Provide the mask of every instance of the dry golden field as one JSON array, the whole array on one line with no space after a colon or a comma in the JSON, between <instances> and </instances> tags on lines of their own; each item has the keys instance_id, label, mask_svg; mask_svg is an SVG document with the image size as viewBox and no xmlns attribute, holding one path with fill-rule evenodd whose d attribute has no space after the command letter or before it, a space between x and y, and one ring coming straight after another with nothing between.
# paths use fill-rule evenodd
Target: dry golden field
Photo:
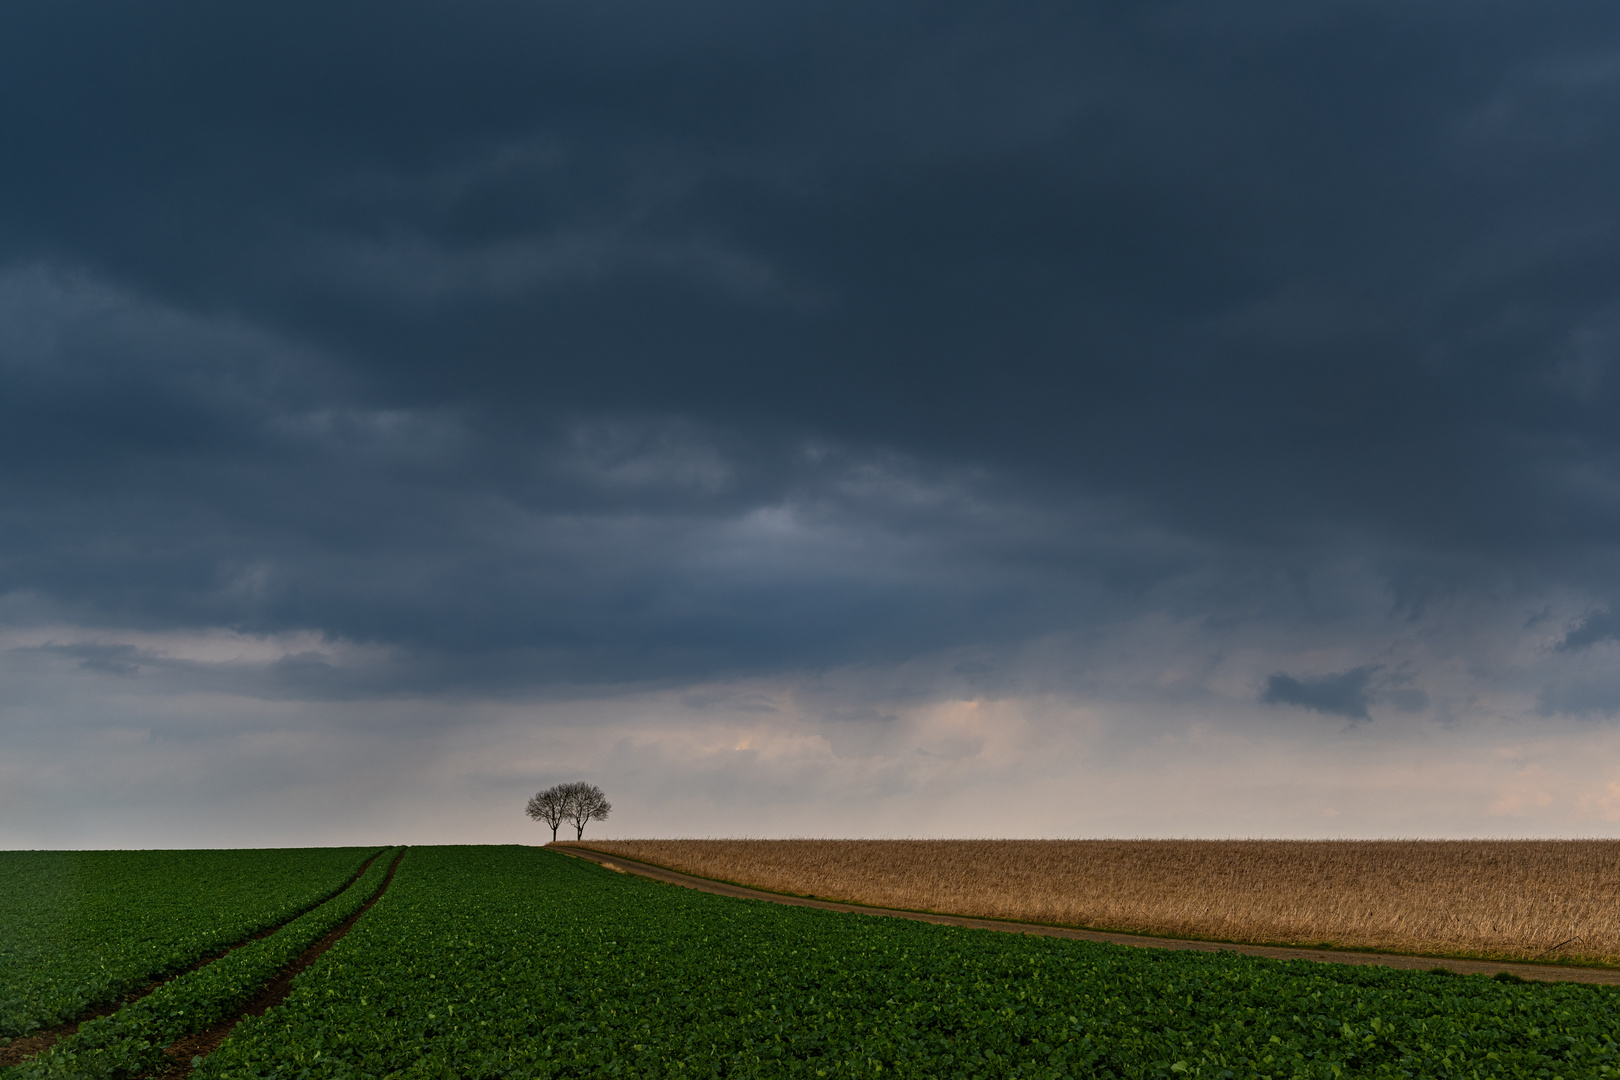
<instances>
[{"instance_id":1,"label":"dry golden field","mask_svg":"<svg viewBox=\"0 0 1620 1080\"><path fill-rule=\"evenodd\" d=\"M627 840L586 842L590 848L703 876L775 891L882 906L1226 941L1338 946L1416 953L1620 964L1620 841L1477 841L747 840Z\"/></svg>"}]
</instances>

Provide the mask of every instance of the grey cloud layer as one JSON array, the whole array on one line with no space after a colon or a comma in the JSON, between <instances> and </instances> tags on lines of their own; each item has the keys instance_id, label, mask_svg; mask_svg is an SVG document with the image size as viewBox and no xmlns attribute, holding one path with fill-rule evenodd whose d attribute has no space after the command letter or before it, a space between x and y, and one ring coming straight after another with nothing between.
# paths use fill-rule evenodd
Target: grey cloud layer
<instances>
[{"instance_id":1,"label":"grey cloud layer","mask_svg":"<svg viewBox=\"0 0 1620 1080\"><path fill-rule=\"evenodd\" d=\"M1343 672L1304 678L1297 678L1281 673L1270 675L1260 700L1270 704L1293 705L1318 712L1342 716L1354 721L1370 720L1368 709L1372 703L1369 684L1376 669L1372 666L1363 666Z\"/></svg>"},{"instance_id":2,"label":"grey cloud layer","mask_svg":"<svg viewBox=\"0 0 1620 1080\"><path fill-rule=\"evenodd\" d=\"M385 648L388 658L352 671L311 656L254 692L321 697L704 678L1018 644L1165 616L1268 626L1277 638L1343 618L1344 653L1290 664L1247 695L1364 720L1376 656L1324 584L1346 560L1366 569L1404 619L1462 597L1564 595L1589 614L1620 600L1615 554L1620 260L1613 193L1620 185L1620 18L1609 5L1313 4L948 5L348 4L90 6L27 0L0 13L0 261L0 587L15 612L92 626L318 632ZM1565 636L1543 711L1610 712L1620 693L1577 672L1615 633L1594 614ZM78 657L111 678L143 659L114 651Z\"/></svg>"}]
</instances>

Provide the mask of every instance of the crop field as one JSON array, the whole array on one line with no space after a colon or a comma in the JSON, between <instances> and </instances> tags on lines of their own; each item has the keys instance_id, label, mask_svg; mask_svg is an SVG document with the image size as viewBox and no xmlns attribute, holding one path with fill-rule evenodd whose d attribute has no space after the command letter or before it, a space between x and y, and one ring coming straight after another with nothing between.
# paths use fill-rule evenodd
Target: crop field
<instances>
[{"instance_id":1,"label":"crop field","mask_svg":"<svg viewBox=\"0 0 1620 1080\"><path fill-rule=\"evenodd\" d=\"M232 1016L254 999L267 983L349 917L357 914L385 883L396 853L386 853L370 862L362 875L341 893L262 938L243 944L211 963L171 979L109 1015L80 1023L76 1031L28 1059L0 1070L3 1080L38 1080L72 1077L100 1080L127 1080L165 1069L165 1048Z\"/></svg>"},{"instance_id":2,"label":"crop field","mask_svg":"<svg viewBox=\"0 0 1620 1080\"><path fill-rule=\"evenodd\" d=\"M264 938L184 975L1 1074L0 1080L77 1077L116 1080L175 1075L162 1048L240 1010L261 983L346 918L365 910L351 929L294 981L289 997L262 1015L241 1020L218 1049L195 1062L194 1080L555 1077L1154 1077L1612 1077L1620 1075L1620 989L1159 950L960 928L711 895L614 872L552 851L522 847L408 849L387 884L388 852L344 893Z\"/></svg>"},{"instance_id":3,"label":"crop field","mask_svg":"<svg viewBox=\"0 0 1620 1080\"><path fill-rule=\"evenodd\" d=\"M1620 964L1620 841L1017 841L623 840L587 842L584 846L685 872L780 892L890 907L1233 942L1335 946L1445 956Z\"/></svg>"},{"instance_id":4,"label":"crop field","mask_svg":"<svg viewBox=\"0 0 1620 1080\"><path fill-rule=\"evenodd\" d=\"M67 1020L181 970L257 932L276 925L336 892L378 848L63 852L0 852L0 1041Z\"/></svg>"},{"instance_id":5,"label":"crop field","mask_svg":"<svg viewBox=\"0 0 1620 1080\"><path fill-rule=\"evenodd\" d=\"M199 1080L293 1077L910 1077L1613 1076L1620 1070L1620 1048L1614 1041L1620 998L1611 988L1570 984L1515 984L1468 977L1126 947L957 928L713 896L612 872L544 850L520 848L419 848L408 851L385 897L297 983L284 1004L243 1024L193 1075Z\"/></svg>"}]
</instances>

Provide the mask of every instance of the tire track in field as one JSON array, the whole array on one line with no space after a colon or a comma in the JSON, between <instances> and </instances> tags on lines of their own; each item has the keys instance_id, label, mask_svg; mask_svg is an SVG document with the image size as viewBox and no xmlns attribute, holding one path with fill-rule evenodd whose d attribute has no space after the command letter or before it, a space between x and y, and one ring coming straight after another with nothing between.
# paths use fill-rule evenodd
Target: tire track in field
<instances>
[{"instance_id":1,"label":"tire track in field","mask_svg":"<svg viewBox=\"0 0 1620 1080\"><path fill-rule=\"evenodd\" d=\"M262 1015L287 997L292 988L293 980L350 931L357 922L387 891L407 848L399 852L377 890L363 906L269 980L254 998L235 1015L219 1022L201 1032L186 1036L164 1050L171 1063L147 1074L152 1080L180 1080L191 1075L195 1061L212 1053L223 1043L241 1020Z\"/></svg>"},{"instance_id":2,"label":"tire track in field","mask_svg":"<svg viewBox=\"0 0 1620 1080\"><path fill-rule=\"evenodd\" d=\"M1359 965L1375 965L1412 970L1434 970L1437 966L1459 975L1507 973L1527 980L1620 985L1620 970L1517 962L1427 957L1402 954L1300 948L1167 938L868 906L772 892L705 878L593 850L576 843L546 844L546 849L593 862L608 868L710 893L827 910L907 919L946 925L1101 942L1137 947L1210 952L1232 952L1265 958Z\"/></svg>"},{"instance_id":3,"label":"tire track in field","mask_svg":"<svg viewBox=\"0 0 1620 1080\"><path fill-rule=\"evenodd\" d=\"M0 1068L15 1065L47 1049L61 1039L76 1033L82 1024L110 1015L152 993L170 981L208 966L237 949L270 936L288 924L337 897L357 882L376 859L387 851L385 847L365 860L351 878L334 890L276 924L258 931L220 950L193 963L183 970L152 982L140 989L129 992L108 1003L93 1007L72 1020L22 1036L12 1038L10 1042L0 1048Z\"/></svg>"}]
</instances>

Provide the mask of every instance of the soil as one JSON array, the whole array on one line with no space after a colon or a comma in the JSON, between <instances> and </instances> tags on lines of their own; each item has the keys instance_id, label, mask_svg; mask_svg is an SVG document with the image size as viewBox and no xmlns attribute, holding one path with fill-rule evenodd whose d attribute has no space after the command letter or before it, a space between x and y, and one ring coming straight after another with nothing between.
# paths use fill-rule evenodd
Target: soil
<instances>
[{"instance_id":1,"label":"soil","mask_svg":"<svg viewBox=\"0 0 1620 1080\"><path fill-rule=\"evenodd\" d=\"M1503 973L1534 981L1578 982L1620 985L1620 970L1518 962L1445 958L1345 950L1297 948L1155 937L1040 924L986 919L859 905L770 892L687 874L611 854L601 853L571 842L546 845L551 850L592 861L611 870L634 873L664 882L716 894L770 901L789 905L900 918L974 928L1113 943L1127 946L1215 952L1226 951L1263 957L1424 970L1440 967L1456 974L1493 975Z\"/></svg>"},{"instance_id":2,"label":"soil","mask_svg":"<svg viewBox=\"0 0 1620 1080\"><path fill-rule=\"evenodd\" d=\"M332 892L277 924L259 931L218 952L197 961L182 971L153 982L138 990L132 991L113 1001L93 1008L71 1021L15 1038L0 1048L0 1068L17 1064L45 1050L61 1039L76 1033L82 1024L111 1014L151 993L169 981L208 966L239 948L270 936L282 927L339 895L359 880L378 855L374 855L363 863L353 876Z\"/></svg>"}]
</instances>

